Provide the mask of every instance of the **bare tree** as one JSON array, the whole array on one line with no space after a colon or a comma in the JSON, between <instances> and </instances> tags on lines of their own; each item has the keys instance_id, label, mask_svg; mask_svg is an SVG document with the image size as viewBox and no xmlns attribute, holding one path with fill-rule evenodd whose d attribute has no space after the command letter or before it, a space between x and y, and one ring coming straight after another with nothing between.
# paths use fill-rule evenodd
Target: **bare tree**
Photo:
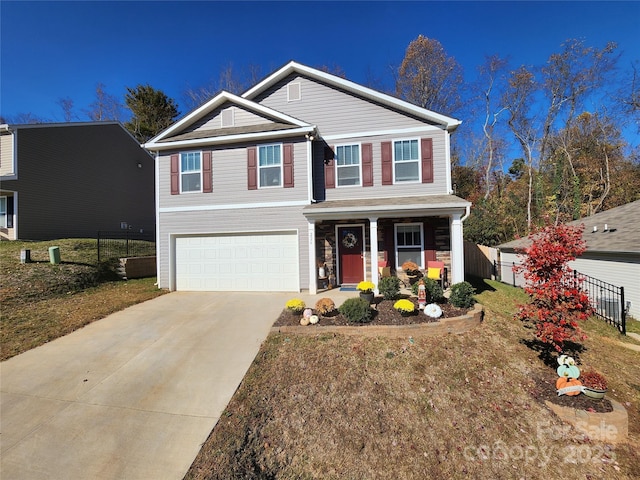
<instances>
[{"instance_id":1,"label":"bare tree","mask_svg":"<svg viewBox=\"0 0 640 480\"><path fill-rule=\"evenodd\" d=\"M75 116L73 113L74 101L69 97L65 97L63 98L59 98L56 103L62 108L64 116L64 122L71 122Z\"/></svg>"},{"instance_id":2,"label":"bare tree","mask_svg":"<svg viewBox=\"0 0 640 480\"><path fill-rule=\"evenodd\" d=\"M106 91L106 86L102 83L98 83L96 86L96 99L89 105L90 109L86 111L86 113L92 121L105 121L109 120L116 121L121 121L123 116L123 105L117 98Z\"/></svg>"},{"instance_id":3,"label":"bare tree","mask_svg":"<svg viewBox=\"0 0 640 480\"><path fill-rule=\"evenodd\" d=\"M436 112L450 115L459 110L463 105L460 89L461 90L463 83L463 70L459 63L452 57L448 55L441 44L436 40L420 35L409 44L399 69L396 84L396 94L412 103Z\"/></svg>"}]
</instances>

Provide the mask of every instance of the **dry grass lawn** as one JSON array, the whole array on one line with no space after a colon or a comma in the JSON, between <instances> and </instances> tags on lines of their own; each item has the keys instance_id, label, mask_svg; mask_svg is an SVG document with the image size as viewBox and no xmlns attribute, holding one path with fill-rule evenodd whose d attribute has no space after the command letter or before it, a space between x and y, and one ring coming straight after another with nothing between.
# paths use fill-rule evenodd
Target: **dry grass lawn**
<instances>
[{"instance_id":1,"label":"dry grass lawn","mask_svg":"<svg viewBox=\"0 0 640 480\"><path fill-rule=\"evenodd\" d=\"M0 360L4 360L69 333L89 323L115 312L165 293L154 285L155 278L124 281L114 280L97 266L95 240L85 239L69 239L49 242L0 242ZM62 263L54 266L49 263L49 246L60 246ZM33 263L20 264L20 250L24 248L30 248Z\"/></svg>"},{"instance_id":2,"label":"dry grass lawn","mask_svg":"<svg viewBox=\"0 0 640 480\"><path fill-rule=\"evenodd\" d=\"M566 425L531 395L538 376L555 382L556 375L522 342L531 334L511 318L515 301L522 301L522 292L496 282L485 282L485 290L478 295L487 310L484 324L468 334L415 340L361 339L337 335L314 336L270 335L242 383L185 478L192 479L264 478L269 479L394 479L459 478L488 479L625 479L638 478L640 426L640 354L602 341L601 329L611 341L620 339L613 329L598 323L586 327L594 332L580 358L582 362L606 374L610 384L609 396L623 403L629 413L630 443L612 446L595 438L587 438Z\"/></svg>"}]
</instances>

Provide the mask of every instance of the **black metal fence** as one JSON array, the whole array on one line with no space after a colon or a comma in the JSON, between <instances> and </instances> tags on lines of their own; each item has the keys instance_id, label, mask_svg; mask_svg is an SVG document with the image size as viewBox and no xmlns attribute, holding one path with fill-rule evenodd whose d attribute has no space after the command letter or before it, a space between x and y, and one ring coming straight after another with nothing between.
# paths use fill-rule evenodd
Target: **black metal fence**
<instances>
[{"instance_id":1,"label":"black metal fence","mask_svg":"<svg viewBox=\"0 0 640 480\"><path fill-rule=\"evenodd\" d=\"M624 287L611 284L598 279L578 272L574 270L573 272L572 285L580 288L588 294L590 302L595 314L609 323L613 325L624 335L626 335L626 324L627 308L624 295ZM522 286L524 282L521 275L516 274L514 268L517 264L513 262L511 264L494 261L494 274L495 278L506 283L510 283L514 286ZM510 271L509 277L504 279L506 271Z\"/></svg>"},{"instance_id":2,"label":"black metal fence","mask_svg":"<svg viewBox=\"0 0 640 480\"><path fill-rule=\"evenodd\" d=\"M132 232L128 230L120 230L122 231L104 232L98 232L97 238L98 262L104 261L115 258L119 258L143 256L155 256L156 252L155 234L153 232L147 233Z\"/></svg>"}]
</instances>

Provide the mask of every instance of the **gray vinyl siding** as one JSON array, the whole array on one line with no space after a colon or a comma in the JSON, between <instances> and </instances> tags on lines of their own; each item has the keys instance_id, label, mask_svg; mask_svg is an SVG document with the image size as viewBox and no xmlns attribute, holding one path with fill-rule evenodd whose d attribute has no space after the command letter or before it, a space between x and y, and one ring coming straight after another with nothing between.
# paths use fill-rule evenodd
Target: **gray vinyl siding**
<instances>
[{"instance_id":1,"label":"gray vinyl siding","mask_svg":"<svg viewBox=\"0 0 640 480\"><path fill-rule=\"evenodd\" d=\"M234 123L233 127L243 127L275 123L272 120L249 111L237 106L233 106L234 114ZM221 112L227 108L229 108L229 104L216 110L198 122L186 129L180 132L181 134L194 131L207 130L214 130L223 128L221 120Z\"/></svg>"},{"instance_id":2,"label":"gray vinyl siding","mask_svg":"<svg viewBox=\"0 0 640 480\"><path fill-rule=\"evenodd\" d=\"M309 283L309 268L308 223L302 214L300 207L267 207L263 208L216 210L160 213L160 220L158 252L163 252L159 257L158 280L160 288L169 288L171 284L170 256L171 248L171 235L208 234L213 235L217 233L240 233L290 231L297 230L299 247L300 285L305 290Z\"/></svg>"},{"instance_id":3,"label":"gray vinyl siding","mask_svg":"<svg viewBox=\"0 0 640 480\"><path fill-rule=\"evenodd\" d=\"M153 160L119 124L85 124L79 125L25 127L18 130L16 152L20 177L16 180L3 181L3 189L19 192L16 206L18 235L20 239L39 240L73 237L87 237L94 238L99 230L119 230L122 222L126 222L136 230L155 231L154 196L154 169Z\"/></svg>"},{"instance_id":4,"label":"gray vinyl siding","mask_svg":"<svg viewBox=\"0 0 640 480\"><path fill-rule=\"evenodd\" d=\"M197 151L212 151L212 161L213 193L184 193L177 195L171 195L171 187L170 156L177 152L168 152L159 158L159 208L183 208L205 206L218 206L275 202L308 201L308 167L306 142L284 140L275 142L267 142L263 144L282 143L294 143L294 188L267 188L252 190L248 190L247 157L247 147L259 145L255 143L247 144L228 145L224 147L206 147Z\"/></svg>"},{"instance_id":5,"label":"gray vinyl siding","mask_svg":"<svg viewBox=\"0 0 640 480\"><path fill-rule=\"evenodd\" d=\"M318 125L323 136L403 128L425 127L424 121L413 118L404 113L400 113L355 96L349 93L296 74L288 77L275 85L253 100L263 105L282 112L311 124ZM301 99L297 101L287 101L287 85L291 82L301 82Z\"/></svg>"},{"instance_id":6,"label":"gray vinyl siding","mask_svg":"<svg viewBox=\"0 0 640 480\"><path fill-rule=\"evenodd\" d=\"M600 254L593 252L586 252L583 256L569 263L570 267L583 274L625 289L625 301L631 301L630 315L640 320L640 287L637 280L640 276L640 254ZM524 286L524 279L521 273L513 274L511 265L515 262L516 266L522 262L516 253L502 251L500 255L502 268L501 279L504 283L512 284L515 277L515 285L520 287Z\"/></svg>"},{"instance_id":7,"label":"gray vinyl siding","mask_svg":"<svg viewBox=\"0 0 640 480\"><path fill-rule=\"evenodd\" d=\"M13 158L13 142L14 134L2 134L0 137L0 176L6 176L15 174L15 168Z\"/></svg>"}]
</instances>

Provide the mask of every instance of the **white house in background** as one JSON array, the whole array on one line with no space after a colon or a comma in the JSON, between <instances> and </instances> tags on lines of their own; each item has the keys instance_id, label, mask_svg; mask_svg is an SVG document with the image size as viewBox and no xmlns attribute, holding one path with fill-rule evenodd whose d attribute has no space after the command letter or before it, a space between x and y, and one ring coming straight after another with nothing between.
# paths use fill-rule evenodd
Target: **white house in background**
<instances>
[{"instance_id":1,"label":"white house in background","mask_svg":"<svg viewBox=\"0 0 640 480\"><path fill-rule=\"evenodd\" d=\"M378 283L379 262L385 262L396 272L405 260L412 260L424 268L429 260L445 261L451 283L464 281L463 224L471 204L451 193L450 135L461 122L299 63L289 62L239 97L224 91L165 130L143 146L156 156L158 280L160 287L173 290L298 291L305 289L316 294L319 266L334 275L338 284L353 284L365 279Z\"/></svg>"},{"instance_id":2,"label":"white house in background","mask_svg":"<svg viewBox=\"0 0 640 480\"><path fill-rule=\"evenodd\" d=\"M581 257L570 263L570 267L581 273L611 284L624 287L625 301L629 307L628 314L640 321L640 200L569 223L569 225L585 225L583 238L587 243L587 250ZM520 263L516 249L527 245L529 239L519 239L498 246L500 251L501 277L506 283L512 283L515 277L515 285L522 285L523 281L521 276L514 276L511 270L511 265Z\"/></svg>"}]
</instances>

